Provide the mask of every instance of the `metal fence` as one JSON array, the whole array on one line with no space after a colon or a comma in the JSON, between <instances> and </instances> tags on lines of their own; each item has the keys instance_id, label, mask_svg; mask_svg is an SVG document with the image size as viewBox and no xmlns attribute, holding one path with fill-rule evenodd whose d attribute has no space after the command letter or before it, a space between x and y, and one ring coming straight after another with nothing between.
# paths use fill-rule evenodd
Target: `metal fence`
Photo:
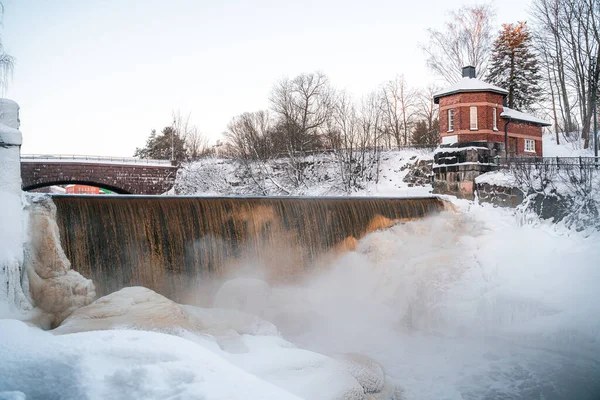
<instances>
[{"instance_id":1,"label":"metal fence","mask_svg":"<svg viewBox=\"0 0 600 400\"><path fill-rule=\"evenodd\" d=\"M573 169L577 168L582 169L596 169L600 170L600 157L515 157L513 158L492 158L493 162L501 168L510 168L516 166L528 166L534 168L550 168L559 170L562 169Z\"/></svg>"},{"instance_id":2,"label":"metal fence","mask_svg":"<svg viewBox=\"0 0 600 400\"><path fill-rule=\"evenodd\" d=\"M96 155L75 155L53 154L21 154L21 161L80 161L84 162L86 161L114 163L135 164L172 165L170 160L143 159L132 157L98 156Z\"/></svg>"}]
</instances>

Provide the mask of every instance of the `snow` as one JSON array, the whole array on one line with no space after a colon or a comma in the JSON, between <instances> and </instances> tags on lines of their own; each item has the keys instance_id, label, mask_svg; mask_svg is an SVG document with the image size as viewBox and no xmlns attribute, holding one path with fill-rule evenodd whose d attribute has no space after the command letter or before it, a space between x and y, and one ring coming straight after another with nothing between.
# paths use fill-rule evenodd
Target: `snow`
<instances>
[{"instance_id":1,"label":"snow","mask_svg":"<svg viewBox=\"0 0 600 400\"><path fill-rule=\"evenodd\" d=\"M479 91L489 91L498 93L503 94L508 94L507 90L480 80L475 78L463 77L463 78L449 87L445 89L439 91L435 93L433 97L437 100L440 97L456 93L464 92Z\"/></svg>"},{"instance_id":2,"label":"snow","mask_svg":"<svg viewBox=\"0 0 600 400\"><path fill-rule=\"evenodd\" d=\"M475 179L475 182L481 184L487 184L491 185L509 187L514 186L517 184L515 180L514 175L507 170L498 170L483 174L479 176Z\"/></svg>"},{"instance_id":3,"label":"snow","mask_svg":"<svg viewBox=\"0 0 600 400\"><path fill-rule=\"evenodd\" d=\"M149 399L183 398L188 399L255 399L290 400L299 398L240 369L203 346L185 339L157 332L122 330L96 331L55 336L15 320L0 320L0 393L10 391L21 392L30 398Z\"/></svg>"},{"instance_id":4,"label":"snow","mask_svg":"<svg viewBox=\"0 0 600 400\"><path fill-rule=\"evenodd\" d=\"M20 124L19 117L19 107L17 103L8 99L0 98L0 143L6 143L19 146L22 144L22 137L21 133L18 129Z\"/></svg>"},{"instance_id":5,"label":"snow","mask_svg":"<svg viewBox=\"0 0 600 400\"><path fill-rule=\"evenodd\" d=\"M486 147L478 146L468 146L464 147L439 147L434 150L434 155L436 154L443 153L447 153L460 152L468 150L490 150Z\"/></svg>"},{"instance_id":6,"label":"snow","mask_svg":"<svg viewBox=\"0 0 600 400\"><path fill-rule=\"evenodd\" d=\"M559 133L560 139L560 144L556 143L556 134L544 134L542 138L543 150L543 156L546 157L594 157L593 146L587 149L583 149L583 140L580 138L574 138L575 134L574 133L568 141L565 135Z\"/></svg>"},{"instance_id":7,"label":"snow","mask_svg":"<svg viewBox=\"0 0 600 400\"><path fill-rule=\"evenodd\" d=\"M309 166L304 172L305 182L297 188L289 184L286 159L274 160L265 165L253 165L254 177L252 178L245 167L234 160L218 158L208 158L185 165L178 173L175 185L175 193L179 195L224 196L269 195L304 196L337 196L341 195L360 196L418 196L431 195L432 185L411 187L403 180L409 172L409 166L424 160L433 160L433 152L428 150L407 149L395 151L385 151L380 154L380 163L378 169L374 168L370 171L371 178L361 182L349 192L345 190L340 179L339 165L332 154L324 154L307 157L306 161ZM264 191L258 188L257 181L264 186Z\"/></svg>"},{"instance_id":8,"label":"snow","mask_svg":"<svg viewBox=\"0 0 600 400\"><path fill-rule=\"evenodd\" d=\"M17 313L30 307L21 287L21 275L23 260L23 244L25 240L25 225L26 217L23 211L19 157L19 146L21 142L21 134L18 130L19 125L18 116L18 106L15 102L5 99L0 99L0 219L1 223L0 236L0 315Z\"/></svg>"},{"instance_id":9,"label":"snow","mask_svg":"<svg viewBox=\"0 0 600 400\"><path fill-rule=\"evenodd\" d=\"M513 120L529 122L545 126L551 126L552 124L536 117L532 115L519 111L512 109L508 107L504 106L502 112L499 116Z\"/></svg>"}]
</instances>

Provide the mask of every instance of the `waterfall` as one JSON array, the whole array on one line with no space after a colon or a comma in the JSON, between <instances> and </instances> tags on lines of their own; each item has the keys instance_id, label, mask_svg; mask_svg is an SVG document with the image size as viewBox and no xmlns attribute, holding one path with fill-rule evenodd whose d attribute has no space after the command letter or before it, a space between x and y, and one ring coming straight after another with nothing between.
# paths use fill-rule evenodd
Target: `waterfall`
<instances>
[{"instance_id":1,"label":"waterfall","mask_svg":"<svg viewBox=\"0 0 600 400\"><path fill-rule=\"evenodd\" d=\"M402 220L420 218L444 208L444 202L437 198L392 199L388 198L242 198L103 196L54 196L62 246L74 269L94 281L99 295L110 293L123 287L138 285L150 288L175 300L180 300L182 291L194 280L226 276L237 264L254 262L267 267L268 278L282 281L291 281L305 274L319 257L333 250L352 248L356 240L368 233Z\"/></svg>"}]
</instances>

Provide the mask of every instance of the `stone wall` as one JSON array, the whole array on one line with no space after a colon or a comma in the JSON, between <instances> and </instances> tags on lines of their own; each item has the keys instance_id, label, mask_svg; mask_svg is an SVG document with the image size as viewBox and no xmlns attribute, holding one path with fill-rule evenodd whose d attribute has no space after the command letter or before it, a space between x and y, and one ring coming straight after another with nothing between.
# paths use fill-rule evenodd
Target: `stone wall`
<instances>
[{"instance_id":1,"label":"stone wall","mask_svg":"<svg viewBox=\"0 0 600 400\"><path fill-rule=\"evenodd\" d=\"M502 153L503 149L503 145L498 143L478 142L461 142L450 145L444 145L437 149L434 158L433 172L434 176L433 187L433 193L454 195L460 198L470 199L474 199L474 182L476 177L484 173L498 169L494 162L494 157Z\"/></svg>"},{"instance_id":2,"label":"stone wall","mask_svg":"<svg viewBox=\"0 0 600 400\"><path fill-rule=\"evenodd\" d=\"M479 201L493 204L502 207L517 207L524 199L523 191L515 187L509 187L487 184L489 183L476 183L475 188Z\"/></svg>"},{"instance_id":3,"label":"stone wall","mask_svg":"<svg viewBox=\"0 0 600 400\"><path fill-rule=\"evenodd\" d=\"M163 166L99 163L67 162L38 162L22 161L21 166L21 173L23 181L23 190L29 190L44 186L48 186L56 184L66 184L77 183L100 187L122 194L142 194L157 195L168 191L173 185L176 177L177 167Z\"/></svg>"}]
</instances>

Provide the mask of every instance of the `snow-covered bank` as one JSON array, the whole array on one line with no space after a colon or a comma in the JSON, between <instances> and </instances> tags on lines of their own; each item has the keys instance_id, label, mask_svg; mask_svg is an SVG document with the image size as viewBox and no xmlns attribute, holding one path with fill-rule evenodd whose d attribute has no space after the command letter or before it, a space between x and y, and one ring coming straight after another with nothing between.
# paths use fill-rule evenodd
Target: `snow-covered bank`
<instances>
[{"instance_id":1,"label":"snow-covered bank","mask_svg":"<svg viewBox=\"0 0 600 400\"><path fill-rule=\"evenodd\" d=\"M431 194L431 185L419 186L412 186L403 180L409 172L409 165L415 165L421 160L433 160L433 154L430 150L413 150L389 151L381 152L379 163L369 168L365 178L348 190L342 181L339 164L333 154L324 154L308 156L304 159L303 181L301 185L291 184L289 177L293 172L288 161L284 159L271 160L267 163L255 162L245 165L233 159L207 158L186 165L179 171L174 188L174 194L183 195L219 195L223 196L256 195L330 196L343 195L410 196Z\"/></svg>"}]
</instances>

